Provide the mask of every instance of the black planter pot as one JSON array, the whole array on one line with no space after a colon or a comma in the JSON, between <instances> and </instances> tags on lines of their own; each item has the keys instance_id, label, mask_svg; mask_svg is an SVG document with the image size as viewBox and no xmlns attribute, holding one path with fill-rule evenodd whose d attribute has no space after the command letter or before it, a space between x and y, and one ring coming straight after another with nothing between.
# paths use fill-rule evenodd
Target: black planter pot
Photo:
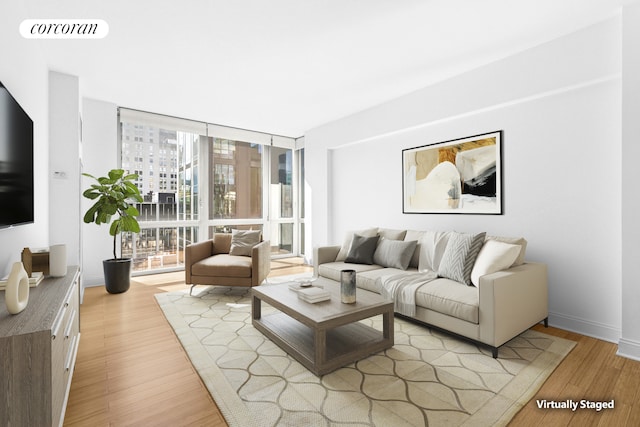
<instances>
[{"instance_id":1,"label":"black planter pot","mask_svg":"<svg viewBox=\"0 0 640 427\"><path fill-rule=\"evenodd\" d=\"M103 260L103 268L105 281L105 285L107 292L114 294L126 292L130 286L130 279L132 260L129 258L120 258L118 259L113 259Z\"/></svg>"}]
</instances>

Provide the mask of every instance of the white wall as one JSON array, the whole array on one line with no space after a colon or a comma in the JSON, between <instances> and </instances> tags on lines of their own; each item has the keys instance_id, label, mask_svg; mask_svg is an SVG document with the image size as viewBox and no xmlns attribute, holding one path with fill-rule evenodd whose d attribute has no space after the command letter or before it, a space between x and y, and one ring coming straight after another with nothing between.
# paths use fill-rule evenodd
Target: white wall
<instances>
[{"instance_id":1,"label":"white wall","mask_svg":"<svg viewBox=\"0 0 640 427\"><path fill-rule=\"evenodd\" d=\"M640 215L640 199L637 195L640 172L637 161L640 156L640 146L638 140L640 130L640 3L623 8L623 61L622 65L623 81L622 136L622 282L622 335L619 345L619 354L640 360L640 312L638 308L640 300L640 287L638 283L640 276L640 247L637 243L640 239L640 226L638 222Z\"/></svg>"},{"instance_id":2,"label":"white wall","mask_svg":"<svg viewBox=\"0 0 640 427\"><path fill-rule=\"evenodd\" d=\"M83 171L97 177L106 176L109 170L118 167L117 120L117 108L116 104L85 98L82 101L83 115L83 140L82 145ZM82 224L83 256L83 282L85 287L105 284L102 267L102 260L113 258L113 239L109 234L109 225ZM91 206L91 201L82 197L81 208L83 215ZM82 177L82 190L88 188L93 182L90 178Z\"/></svg>"},{"instance_id":3,"label":"white wall","mask_svg":"<svg viewBox=\"0 0 640 427\"><path fill-rule=\"evenodd\" d=\"M7 229L0 229L0 277L7 275L13 262L19 261L21 252L24 247L41 247L49 245L48 159L49 152L48 143L48 70L39 47L35 41L22 38L19 33L18 25L26 16L26 11L22 2L5 2L2 7L2 20L4 24L0 26L0 50L2 57L0 64L0 80L9 90L34 122L34 152L35 220L33 224ZM15 23L15 25L4 25L7 23Z\"/></svg>"},{"instance_id":4,"label":"white wall","mask_svg":"<svg viewBox=\"0 0 640 427\"><path fill-rule=\"evenodd\" d=\"M67 265L80 265L80 228L78 224L81 219L80 210L80 154L79 150L80 136L80 100L79 77L52 71L49 75L49 116L50 120L49 135L49 200L50 204L49 215L49 245L66 244Z\"/></svg>"},{"instance_id":5,"label":"white wall","mask_svg":"<svg viewBox=\"0 0 640 427\"><path fill-rule=\"evenodd\" d=\"M617 16L581 31L368 110L312 130L305 134L307 162L306 175L314 197L307 201L312 213L311 244L340 243L345 231L369 226L468 231L486 231L491 234L526 237L529 242L527 259L547 263L549 267L550 324L616 342L621 330L621 119L621 18ZM402 149L488 132L504 129L503 154L503 215L406 215L402 213Z\"/></svg>"}]
</instances>

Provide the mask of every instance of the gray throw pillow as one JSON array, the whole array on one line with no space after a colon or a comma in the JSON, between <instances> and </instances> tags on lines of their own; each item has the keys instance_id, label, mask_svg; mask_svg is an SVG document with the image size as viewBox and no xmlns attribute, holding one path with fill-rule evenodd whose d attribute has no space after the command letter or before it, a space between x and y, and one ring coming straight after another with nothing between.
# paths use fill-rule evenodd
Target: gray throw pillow
<instances>
[{"instance_id":1,"label":"gray throw pillow","mask_svg":"<svg viewBox=\"0 0 640 427\"><path fill-rule=\"evenodd\" d=\"M451 279L468 285L472 285L471 278L471 273L478 254L484 243L486 233L473 234L452 232L449 237L443 256L437 271L439 276Z\"/></svg>"},{"instance_id":2,"label":"gray throw pillow","mask_svg":"<svg viewBox=\"0 0 640 427\"><path fill-rule=\"evenodd\" d=\"M366 264L370 265L373 264L373 256L376 249L379 236L366 237L354 234L348 254L345 260L346 263Z\"/></svg>"},{"instance_id":3,"label":"gray throw pillow","mask_svg":"<svg viewBox=\"0 0 640 427\"><path fill-rule=\"evenodd\" d=\"M353 231L347 232L344 239L340 250L335 260L337 262L341 262L345 261L352 243L353 237L356 234L366 237L372 237L377 235L378 227Z\"/></svg>"},{"instance_id":4,"label":"gray throw pillow","mask_svg":"<svg viewBox=\"0 0 640 427\"><path fill-rule=\"evenodd\" d=\"M383 238L379 241L373 256L373 262L378 265L385 267L395 268L405 270L407 269L417 245L417 241L401 241Z\"/></svg>"},{"instance_id":5,"label":"gray throw pillow","mask_svg":"<svg viewBox=\"0 0 640 427\"><path fill-rule=\"evenodd\" d=\"M232 236L230 250L229 254L239 256L251 256L252 248L260 242L262 232L259 230L238 230L234 229L232 232Z\"/></svg>"}]
</instances>

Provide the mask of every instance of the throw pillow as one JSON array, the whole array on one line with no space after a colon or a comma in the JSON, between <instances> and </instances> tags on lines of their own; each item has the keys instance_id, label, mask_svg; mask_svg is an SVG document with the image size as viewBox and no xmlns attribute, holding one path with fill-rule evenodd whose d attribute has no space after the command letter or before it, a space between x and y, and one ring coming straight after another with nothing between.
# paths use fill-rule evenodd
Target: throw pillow
<instances>
[{"instance_id":1,"label":"throw pillow","mask_svg":"<svg viewBox=\"0 0 640 427\"><path fill-rule=\"evenodd\" d=\"M471 281L474 286L479 286L479 281L481 276L499 271L510 267L517 258L521 251L521 246L512 244L505 243L494 240L488 240L482 247L478 255L471 273Z\"/></svg>"},{"instance_id":2,"label":"throw pillow","mask_svg":"<svg viewBox=\"0 0 640 427\"><path fill-rule=\"evenodd\" d=\"M373 264L373 256L376 249L379 237L377 235L372 237L366 237L356 234L354 234L348 254L345 260L346 263L366 264L370 265Z\"/></svg>"},{"instance_id":3,"label":"throw pillow","mask_svg":"<svg viewBox=\"0 0 640 427\"><path fill-rule=\"evenodd\" d=\"M404 240L407 232L407 230L402 230L383 228L379 228L378 231L378 235L382 238L390 239L395 240Z\"/></svg>"},{"instance_id":4,"label":"throw pillow","mask_svg":"<svg viewBox=\"0 0 640 427\"><path fill-rule=\"evenodd\" d=\"M505 243L517 245L521 246L521 250L516 260L514 261L513 266L523 265L524 261L527 244L527 240L521 237L518 238L514 237L490 236L486 236L486 241L490 240L494 240Z\"/></svg>"},{"instance_id":5,"label":"throw pillow","mask_svg":"<svg viewBox=\"0 0 640 427\"><path fill-rule=\"evenodd\" d=\"M471 272L478 254L484 242L486 233L471 234L465 233L451 232L441 261L437 271L439 276L448 278L471 286Z\"/></svg>"},{"instance_id":6,"label":"throw pillow","mask_svg":"<svg viewBox=\"0 0 640 427\"><path fill-rule=\"evenodd\" d=\"M421 250L421 239L425 232L423 231L407 230L404 240L406 241L410 241L414 240L417 241L417 245L413 255L410 262L409 267L418 268L419 266L419 258Z\"/></svg>"},{"instance_id":7,"label":"throw pillow","mask_svg":"<svg viewBox=\"0 0 640 427\"><path fill-rule=\"evenodd\" d=\"M450 232L430 231L425 231L420 241L420 250L418 268L419 272L432 271L437 272L446 249Z\"/></svg>"},{"instance_id":8,"label":"throw pillow","mask_svg":"<svg viewBox=\"0 0 640 427\"><path fill-rule=\"evenodd\" d=\"M381 238L374 253L373 258L374 263L381 266L406 270L408 267L417 244L417 241L401 241L385 238Z\"/></svg>"},{"instance_id":9,"label":"throw pillow","mask_svg":"<svg viewBox=\"0 0 640 427\"><path fill-rule=\"evenodd\" d=\"M251 256L252 248L260 242L261 238L261 230L239 230L233 229L229 255L246 256Z\"/></svg>"},{"instance_id":10,"label":"throw pillow","mask_svg":"<svg viewBox=\"0 0 640 427\"><path fill-rule=\"evenodd\" d=\"M372 237L377 235L378 228L370 228L357 231L351 231L346 233L342 246L335 260L335 261L340 262L345 260L349 252L354 235L356 234L367 237Z\"/></svg>"}]
</instances>

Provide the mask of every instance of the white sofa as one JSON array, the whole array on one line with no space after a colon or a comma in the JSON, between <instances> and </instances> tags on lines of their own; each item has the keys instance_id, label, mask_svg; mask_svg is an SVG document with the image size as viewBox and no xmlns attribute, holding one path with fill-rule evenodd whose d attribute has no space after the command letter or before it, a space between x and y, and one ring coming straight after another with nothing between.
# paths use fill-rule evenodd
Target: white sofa
<instances>
[{"instance_id":1,"label":"white sofa","mask_svg":"<svg viewBox=\"0 0 640 427\"><path fill-rule=\"evenodd\" d=\"M498 347L542 320L547 327L548 301L547 268L545 264L524 261L527 241L523 238L510 238L487 236L483 233L471 234L466 233L402 230L370 228L348 233L342 245L318 247L314 248L314 275L339 282L341 270L350 269L356 270L356 286L360 289L378 293L397 300L399 294L390 294L390 289L398 289L393 285L406 278L413 280L415 284L408 292L414 300L413 309L407 316L405 306L396 313L429 325L489 346L495 359L498 355ZM415 279L426 278L424 285Z\"/></svg>"}]
</instances>

